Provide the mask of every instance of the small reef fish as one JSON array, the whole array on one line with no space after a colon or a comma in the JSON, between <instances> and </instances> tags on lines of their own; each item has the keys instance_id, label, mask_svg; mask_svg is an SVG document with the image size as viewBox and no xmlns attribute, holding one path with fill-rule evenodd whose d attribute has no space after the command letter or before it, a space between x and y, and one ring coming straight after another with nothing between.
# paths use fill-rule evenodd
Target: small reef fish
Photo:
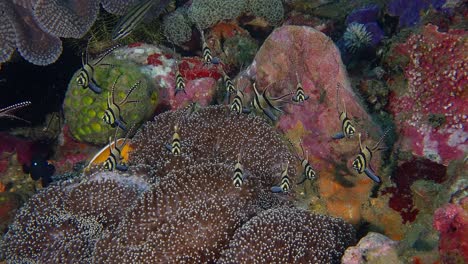
<instances>
[{"instance_id":1,"label":"small reef fish","mask_svg":"<svg viewBox=\"0 0 468 264\"><path fill-rule=\"evenodd\" d=\"M219 58L215 57L212 56L212 54L211 50L208 45L205 38L203 30L202 31L199 27L199 31L201 32L202 44L202 57L205 65L206 64L220 64L221 62L221 60Z\"/></svg>"},{"instance_id":2,"label":"small reef fish","mask_svg":"<svg viewBox=\"0 0 468 264\"><path fill-rule=\"evenodd\" d=\"M204 37L201 38L203 38L202 47L202 51L203 59L206 64L210 64L211 63L213 58L211 53L211 49L208 46L204 38ZM203 33L202 35L203 36Z\"/></svg>"},{"instance_id":3,"label":"small reef fish","mask_svg":"<svg viewBox=\"0 0 468 264\"><path fill-rule=\"evenodd\" d=\"M289 162L286 163L286 167L282 172L281 177L281 181L279 186L273 186L271 189L272 192L277 193L285 193L289 192L290 188L290 180L288 174Z\"/></svg>"},{"instance_id":4,"label":"small reef fish","mask_svg":"<svg viewBox=\"0 0 468 264\"><path fill-rule=\"evenodd\" d=\"M356 130L354 126L352 121L348 118L346 110L346 105L343 100L343 105L344 111L340 112L338 105L339 97L339 91L341 87L341 83L338 83L337 88L337 110L339 114L339 118L341 123L341 131L332 136L333 139L352 138L356 132Z\"/></svg>"},{"instance_id":5,"label":"small reef fish","mask_svg":"<svg viewBox=\"0 0 468 264\"><path fill-rule=\"evenodd\" d=\"M25 167L25 171L29 173L31 177L34 181L37 181L41 179L41 183L42 187L47 187L52 181L52 176L55 172L55 167L53 164L43 157L37 156L36 156L32 158L30 165L26 168Z\"/></svg>"},{"instance_id":6,"label":"small reef fish","mask_svg":"<svg viewBox=\"0 0 468 264\"><path fill-rule=\"evenodd\" d=\"M378 151L385 149L386 148L379 148L379 146L382 141L387 134L389 130L388 129L375 145L374 147L370 148L367 145L363 148L361 140L361 133L358 134L359 139L360 151L355 159L352 164L354 170L355 170L360 174L364 173L376 183L381 183L380 177L375 174L374 170L372 170L370 164L373 154L373 152Z\"/></svg>"},{"instance_id":7,"label":"small reef fish","mask_svg":"<svg viewBox=\"0 0 468 264\"><path fill-rule=\"evenodd\" d=\"M300 144L302 152L302 158L298 156L299 160L301 160L301 165L303 170L303 174L301 174L305 177L297 184L301 184L303 183L307 180L313 181L317 176L316 172L313 169L311 165L308 160L308 152L305 152L301 140Z\"/></svg>"},{"instance_id":8,"label":"small reef fish","mask_svg":"<svg viewBox=\"0 0 468 264\"><path fill-rule=\"evenodd\" d=\"M119 146L120 152L120 162L124 162L128 161L129 157L129 153L133 150L130 143L130 141L128 138L126 143L124 143L125 139L124 138L120 138L111 142L100 150L98 153L93 156L84 171L89 171L92 165L97 165L102 164L107 161L111 154L111 149L116 147L114 146Z\"/></svg>"},{"instance_id":9,"label":"small reef fish","mask_svg":"<svg viewBox=\"0 0 468 264\"><path fill-rule=\"evenodd\" d=\"M237 162L235 165L233 179L233 183L236 188L240 188L243 185L244 181L244 172L242 164L240 162L241 156L240 152L238 156Z\"/></svg>"},{"instance_id":10,"label":"small reef fish","mask_svg":"<svg viewBox=\"0 0 468 264\"><path fill-rule=\"evenodd\" d=\"M135 5L130 9L128 13L119 20L112 33L112 40L115 41L123 38L127 36L137 27L154 4L160 1L152 0L144 0L139 3Z\"/></svg>"},{"instance_id":11,"label":"small reef fish","mask_svg":"<svg viewBox=\"0 0 468 264\"><path fill-rule=\"evenodd\" d=\"M128 137L131 132L134 129L135 125L132 126L132 127L127 133L123 141L119 146L117 143L117 132L119 128L118 127L115 129L114 140L114 144L112 144L112 140L110 136L109 139L109 150L110 152L108 157L105 161L104 164L104 168L110 171L112 171L115 169L121 171L126 171L128 170L128 166L123 163L122 150L125 145L126 145Z\"/></svg>"},{"instance_id":12,"label":"small reef fish","mask_svg":"<svg viewBox=\"0 0 468 264\"><path fill-rule=\"evenodd\" d=\"M117 45L104 52L97 61L92 64L89 61L89 55L88 51L89 41L88 39L88 44L85 50L82 55L82 67L80 70L76 79L77 84L84 89L88 88L95 93L99 94L102 92L102 88L98 86L97 82L94 78L94 74L95 70L94 67L99 66L113 66L109 64L100 64L101 61L113 51L122 45Z\"/></svg>"},{"instance_id":13,"label":"small reef fish","mask_svg":"<svg viewBox=\"0 0 468 264\"><path fill-rule=\"evenodd\" d=\"M297 103L301 103L309 99L309 96L305 94L304 90L299 78L298 74L296 73L297 82L296 91L295 95L292 98L293 101Z\"/></svg>"},{"instance_id":14,"label":"small reef fish","mask_svg":"<svg viewBox=\"0 0 468 264\"><path fill-rule=\"evenodd\" d=\"M179 156L181 153L181 143L179 131L179 125L178 123L174 125L174 132L172 138L172 143L170 144L166 144L165 147L175 156Z\"/></svg>"},{"instance_id":15,"label":"small reef fish","mask_svg":"<svg viewBox=\"0 0 468 264\"><path fill-rule=\"evenodd\" d=\"M271 87L271 84L266 87L263 91L262 93L259 93L256 87L256 83L253 83L253 87L255 94L252 104L253 108L258 110L259 111L264 113L269 118L273 121L277 121L277 117L274 115L273 110L275 110L281 113L285 113L284 112L283 110L279 108L279 102L280 102L286 97L292 94L290 93L286 94L282 96L275 98L271 98L266 95L267 90Z\"/></svg>"},{"instance_id":16,"label":"small reef fish","mask_svg":"<svg viewBox=\"0 0 468 264\"><path fill-rule=\"evenodd\" d=\"M230 106L231 113L232 112L234 112L238 114L245 113L250 113L250 109L244 107L244 103L245 95L243 91L239 89L239 90L236 91L236 95L233 100Z\"/></svg>"},{"instance_id":17,"label":"small reef fish","mask_svg":"<svg viewBox=\"0 0 468 264\"><path fill-rule=\"evenodd\" d=\"M226 90L228 94L232 94L236 93L237 90L234 85L230 77L223 71L223 82L225 86Z\"/></svg>"},{"instance_id":18,"label":"small reef fish","mask_svg":"<svg viewBox=\"0 0 468 264\"><path fill-rule=\"evenodd\" d=\"M182 75L179 70L178 66L177 64L177 69L175 77L175 91L174 95L176 95L180 92L184 92L186 95L185 86L185 81Z\"/></svg>"},{"instance_id":19,"label":"small reef fish","mask_svg":"<svg viewBox=\"0 0 468 264\"><path fill-rule=\"evenodd\" d=\"M136 103L140 101L136 100L128 100L128 98L133 91L140 85L141 81L139 81L133 85L127 93L123 100L118 103L115 103L115 86L117 82L121 75L119 75L116 79L113 84L110 92L108 92L108 100L107 104L108 108L105 110L103 118L102 118L104 122L114 127L119 126L122 130L126 131L126 123L123 119L121 115L121 107L128 103Z\"/></svg>"},{"instance_id":20,"label":"small reef fish","mask_svg":"<svg viewBox=\"0 0 468 264\"><path fill-rule=\"evenodd\" d=\"M30 101L25 101L0 109L0 119L3 118L8 118L20 120L25 122L30 123L30 122L15 115L12 113L15 111L28 106L32 104L31 103Z\"/></svg>"}]
</instances>

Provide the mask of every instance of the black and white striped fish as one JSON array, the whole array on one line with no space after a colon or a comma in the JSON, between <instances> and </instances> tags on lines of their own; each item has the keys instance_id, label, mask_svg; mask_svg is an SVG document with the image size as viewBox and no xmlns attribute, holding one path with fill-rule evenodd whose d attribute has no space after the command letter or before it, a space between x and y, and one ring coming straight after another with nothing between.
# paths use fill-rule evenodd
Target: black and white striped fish
<instances>
[{"instance_id":1,"label":"black and white striped fish","mask_svg":"<svg viewBox=\"0 0 468 264\"><path fill-rule=\"evenodd\" d=\"M127 93L125 97L118 103L115 102L115 86L117 82L121 75L119 75L114 82L111 90L108 94L107 109L106 109L102 118L104 122L112 126L112 127L119 126L122 130L126 131L125 122L121 114L121 107L128 103L136 103L140 101L136 100L128 100L131 93L139 86L141 82L139 81L133 85Z\"/></svg>"},{"instance_id":2,"label":"black and white striped fish","mask_svg":"<svg viewBox=\"0 0 468 264\"><path fill-rule=\"evenodd\" d=\"M289 162L286 163L286 167L282 172L281 177L281 181L279 186L273 186L271 189L272 192L277 193L286 193L290 191L291 186L290 180L288 174Z\"/></svg>"},{"instance_id":3,"label":"black and white striped fish","mask_svg":"<svg viewBox=\"0 0 468 264\"><path fill-rule=\"evenodd\" d=\"M387 130L384 134L374 146L374 147L370 148L367 146L362 147L361 137L361 133L358 134L360 147L360 151L355 159L352 164L354 170L355 170L360 174L364 173L376 183L381 183L381 180L379 176L375 174L374 170L371 168L370 164L374 151L380 151L386 148L379 148L379 146L382 141L387 134L389 130Z\"/></svg>"},{"instance_id":4,"label":"black and white striped fish","mask_svg":"<svg viewBox=\"0 0 468 264\"><path fill-rule=\"evenodd\" d=\"M240 161L241 156L240 152L238 156L237 162L235 165L233 179L233 183L236 188L240 188L243 185L244 181L244 171L243 166Z\"/></svg>"},{"instance_id":5,"label":"black and white striped fish","mask_svg":"<svg viewBox=\"0 0 468 264\"><path fill-rule=\"evenodd\" d=\"M128 170L128 166L123 163L122 162L123 158L122 157L122 150L125 145L126 145L128 138L129 134L134 130L135 124L127 133L124 140L121 145L117 145L117 132L119 128L120 127L117 127L114 135L114 142L112 145L112 140L110 136L109 141L109 146L110 152L109 157L105 160L104 164L104 168L112 172L115 168L116 169L120 171L126 171Z\"/></svg>"},{"instance_id":6,"label":"black and white striped fish","mask_svg":"<svg viewBox=\"0 0 468 264\"><path fill-rule=\"evenodd\" d=\"M179 156L181 153L181 140L179 132L179 124L175 124L174 127L174 132L172 138L171 144L166 144L165 147L175 156Z\"/></svg>"},{"instance_id":7,"label":"black and white striped fish","mask_svg":"<svg viewBox=\"0 0 468 264\"><path fill-rule=\"evenodd\" d=\"M300 145L302 152L302 158L298 156L298 157L301 161L301 164L303 172L302 174L304 178L299 182L297 183L300 184L301 184L308 180L312 181L313 180L317 177L317 174L313 168L308 160L308 152L305 152L302 144L302 140L301 139Z\"/></svg>"},{"instance_id":8,"label":"black and white striped fish","mask_svg":"<svg viewBox=\"0 0 468 264\"><path fill-rule=\"evenodd\" d=\"M339 91L341 87L341 83L337 83L337 110L339 114L339 118L341 123L341 131L336 133L332 138L334 139L351 138L353 137L356 132L356 130L352 121L348 118L346 110L346 105L343 100L343 107L344 109L341 113L338 106L339 98Z\"/></svg>"},{"instance_id":9,"label":"black and white striped fish","mask_svg":"<svg viewBox=\"0 0 468 264\"><path fill-rule=\"evenodd\" d=\"M310 96L306 95L301 82L300 81L298 74L296 73L297 82L296 91L295 95L293 96L292 100L297 103L301 103L309 99L309 97Z\"/></svg>"},{"instance_id":10,"label":"black and white striped fish","mask_svg":"<svg viewBox=\"0 0 468 264\"><path fill-rule=\"evenodd\" d=\"M152 9L151 15L154 17L160 16L159 15L171 1L169 0L142 0L141 2L133 6L128 12L128 13L119 20L112 33L112 40L115 41L123 38L129 35L141 22L145 17L149 10ZM157 3L157 10L151 8Z\"/></svg>"},{"instance_id":11,"label":"black and white striped fish","mask_svg":"<svg viewBox=\"0 0 468 264\"><path fill-rule=\"evenodd\" d=\"M269 118L273 121L277 121L277 117L274 114L273 110L275 110L281 113L285 113L284 112L280 107L279 103L282 102L283 98L287 97L288 96L292 94L290 93L286 94L282 96L275 98L268 97L266 93L271 86L271 84L266 87L261 94L257 89L256 84L257 83L253 83L253 87L255 95L253 100L252 103L253 108L261 112L262 112Z\"/></svg>"}]
</instances>

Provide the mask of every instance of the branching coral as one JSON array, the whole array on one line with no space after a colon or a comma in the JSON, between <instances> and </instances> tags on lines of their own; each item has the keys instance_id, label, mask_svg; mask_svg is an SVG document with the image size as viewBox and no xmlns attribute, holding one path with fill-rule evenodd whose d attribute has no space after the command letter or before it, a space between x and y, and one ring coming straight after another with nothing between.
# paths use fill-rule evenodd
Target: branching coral
<instances>
[{"instance_id":1,"label":"branching coral","mask_svg":"<svg viewBox=\"0 0 468 264\"><path fill-rule=\"evenodd\" d=\"M274 208L266 211L253 218L239 229L236 232L227 250L223 251L219 263L340 263L340 259L345 249L354 243L355 237L355 232L353 227L340 219L319 215L312 214L303 210L292 208Z\"/></svg>"}]
</instances>

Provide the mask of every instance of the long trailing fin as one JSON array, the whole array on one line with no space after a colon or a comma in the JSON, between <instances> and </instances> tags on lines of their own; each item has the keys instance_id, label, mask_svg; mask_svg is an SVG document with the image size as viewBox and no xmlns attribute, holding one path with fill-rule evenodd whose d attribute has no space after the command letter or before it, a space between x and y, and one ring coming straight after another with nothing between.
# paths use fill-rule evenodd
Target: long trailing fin
<instances>
[{"instance_id":1,"label":"long trailing fin","mask_svg":"<svg viewBox=\"0 0 468 264\"><path fill-rule=\"evenodd\" d=\"M101 61L116 49L122 46L122 44L117 44L115 45L109 49L104 52L104 53L100 55L97 61L93 63L94 66L98 65Z\"/></svg>"},{"instance_id":2,"label":"long trailing fin","mask_svg":"<svg viewBox=\"0 0 468 264\"><path fill-rule=\"evenodd\" d=\"M124 104L129 103L131 102L126 100L128 100L128 98L135 89L136 88L140 85L141 81L140 80L136 82L130 89L127 93L123 100L119 103L119 105L123 105ZM138 100L133 100L133 102L138 102Z\"/></svg>"},{"instance_id":3,"label":"long trailing fin","mask_svg":"<svg viewBox=\"0 0 468 264\"><path fill-rule=\"evenodd\" d=\"M379 145L380 145L383 140L387 135L390 130L390 128L386 129L383 135L382 135L377 143L372 148L373 151L378 150ZM382 148L385 149L387 148Z\"/></svg>"},{"instance_id":4,"label":"long trailing fin","mask_svg":"<svg viewBox=\"0 0 468 264\"><path fill-rule=\"evenodd\" d=\"M31 102L29 101L25 101L23 102L17 103L7 107L0 109L0 114L5 113L5 114L11 112L25 107L31 105Z\"/></svg>"},{"instance_id":5,"label":"long trailing fin","mask_svg":"<svg viewBox=\"0 0 468 264\"><path fill-rule=\"evenodd\" d=\"M121 76L123 75L121 74L119 74L113 83L111 89L111 101L113 105L115 102L115 88L116 84Z\"/></svg>"}]
</instances>

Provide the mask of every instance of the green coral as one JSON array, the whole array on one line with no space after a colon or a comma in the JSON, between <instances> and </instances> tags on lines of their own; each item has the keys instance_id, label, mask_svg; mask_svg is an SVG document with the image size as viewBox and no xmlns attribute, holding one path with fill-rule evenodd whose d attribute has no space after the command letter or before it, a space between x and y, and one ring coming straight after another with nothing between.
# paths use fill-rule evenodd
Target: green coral
<instances>
[{"instance_id":1,"label":"green coral","mask_svg":"<svg viewBox=\"0 0 468 264\"><path fill-rule=\"evenodd\" d=\"M243 65L249 65L253 60L258 49L258 45L254 39L248 36L237 35L233 37L226 40L223 45L224 52L226 55L226 59L222 60L229 64L235 65L239 67Z\"/></svg>"},{"instance_id":2,"label":"green coral","mask_svg":"<svg viewBox=\"0 0 468 264\"><path fill-rule=\"evenodd\" d=\"M164 17L162 27L163 32L166 37L172 42L176 44L180 44L190 40L192 32L192 26L187 16L187 8L180 8L172 13Z\"/></svg>"},{"instance_id":3,"label":"green coral","mask_svg":"<svg viewBox=\"0 0 468 264\"><path fill-rule=\"evenodd\" d=\"M105 61L116 66L114 67L96 67L94 76L97 83L103 90L102 94L97 94L88 89L84 89L78 86L76 82L77 73L75 73L69 85L64 102L64 107L65 117L71 133L74 138L81 141L98 145L108 144L109 136L114 135L115 128L105 123L102 118L107 107L107 100L109 91L117 77L120 76L115 88L115 101L120 102L125 96L130 87L140 80L141 84L132 93L129 98L131 100L139 100L139 103L129 103L121 107L123 119L127 122L128 130L134 124L138 124L149 118L153 113L158 101L158 94L151 83L134 63L118 61L113 59L109 59ZM121 129L118 136L122 137L126 135Z\"/></svg>"},{"instance_id":4,"label":"green coral","mask_svg":"<svg viewBox=\"0 0 468 264\"><path fill-rule=\"evenodd\" d=\"M203 30L212 26L223 20L235 19L245 12L250 12L256 16L263 17L266 21L272 25L277 25L282 21L284 13L284 8L281 0L193 0L191 5L187 8L181 7L171 14L167 15L164 19L162 27L164 35L171 41L176 44L180 44L189 40L191 32L191 27L194 25Z\"/></svg>"},{"instance_id":5,"label":"green coral","mask_svg":"<svg viewBox=\"0 0 468 264\"><path fill-rule=\"evenodd\" d=\"M218 22L222 20L227 20L237 18L245 9L246 4L246 0L226 0L222 1L218 0L194 0L188 10L188 15L192 22L202 29L208 28L214 25Z\"/></svg>"},{"instance_id":6,"label":"green coral","mask_svg":"<svg viewBox=\"0 0 468 264\"><path fill-rule=\"evenodd\" d=\"M249 11L251 11L255 16L264 18L266 21L272 25L278 25L282 21L284 13L284 9L281 0L249 0L248 7Z\"/></svg>"}]
</instances>

